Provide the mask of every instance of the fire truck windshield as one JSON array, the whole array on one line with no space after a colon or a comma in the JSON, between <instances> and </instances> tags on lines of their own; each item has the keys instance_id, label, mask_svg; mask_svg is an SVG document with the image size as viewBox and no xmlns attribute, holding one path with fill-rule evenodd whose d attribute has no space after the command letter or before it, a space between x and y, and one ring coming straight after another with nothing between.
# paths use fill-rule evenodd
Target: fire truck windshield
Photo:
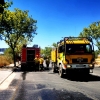
<instances>
[{"instance_id":1,"label":"fire truck windshield","mask_svg":"<svg viewBox=\"0 0 100 100\"><path fill-rule=\"evenodd\" d=\"M66 44L66 53L75 53L73 54L80 53L91 53L92 51L92 46L89 44Z\"/></svg>"}]
</instances>

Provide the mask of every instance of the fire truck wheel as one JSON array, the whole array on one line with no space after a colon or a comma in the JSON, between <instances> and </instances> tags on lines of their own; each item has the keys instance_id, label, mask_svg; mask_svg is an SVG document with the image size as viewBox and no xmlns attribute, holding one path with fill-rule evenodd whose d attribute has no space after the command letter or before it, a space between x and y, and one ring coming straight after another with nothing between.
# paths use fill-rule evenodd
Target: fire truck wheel
<instances>
[{"instance_id":1,"label":"fire truck wheel","mask_svg":"<svg viewBox=\"0 0 100 100\"><path fill-rule=\"evenodd\" d=\"M90 71L88 68L87 70L85 70L86 75L89 75Z\"/></svg>"},{"instance_id":2,"label":"fire truck wheel","mask_svg":"<svg viewBox=\"0 0 100 100\"><path fill-rule=\"evenodd\" d=\"M64 76L64 71L61 64L59 66L59 74L62 79Z\"/></svg>"}]
</instances>

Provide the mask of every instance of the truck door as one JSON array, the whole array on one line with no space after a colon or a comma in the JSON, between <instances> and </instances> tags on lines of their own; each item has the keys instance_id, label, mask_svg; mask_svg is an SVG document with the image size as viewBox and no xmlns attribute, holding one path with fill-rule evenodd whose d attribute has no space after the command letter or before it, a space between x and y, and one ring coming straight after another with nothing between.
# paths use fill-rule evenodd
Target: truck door
<instances>
[{"instance_id":1,"label":"truck door","mask_svg":"<svg viewBox=\"0 0 100 100\"><path fill-rule=\"evenodd\" d=\"M35 50L27 50L27 62L33 62L35 58Z\"/></svg>"}]
</instances>

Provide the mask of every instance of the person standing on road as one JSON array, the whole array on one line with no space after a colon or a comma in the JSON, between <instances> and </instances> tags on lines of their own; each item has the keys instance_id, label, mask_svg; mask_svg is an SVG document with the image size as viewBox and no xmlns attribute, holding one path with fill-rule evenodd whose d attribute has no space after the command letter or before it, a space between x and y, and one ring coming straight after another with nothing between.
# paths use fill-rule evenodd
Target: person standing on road
<instances>
[{"instance_id":1,"label":"person standing on road","mask_svg":"<svg viewBox=\"0 0 100 100\"><path fill-rule=\"evenodd\" d=\"M39 70L39 59L37 55L34 60L35 62L34 70L37 71L35 70Z\"/></svg>"},{"instance_id":2,"label":"person standing on road","mask_svg":"<svg viewBox=\"0 0 100 100\"><path fill-rule=\"evenodd\" d=\"M46 66L49 71L49 67L50 61L48 56L47 55L46 62Z\"/></svg>"},{"instance_id":3,"label":"person standing on road","mask_svg":"<svg viewBox=\"0 0 100 100\"><path fill-rule=\"evenodd\" d=\"M44 68L43 64L44 60L42 56L39 60L39 70L44 70Z\"/></svg>"}]
</instances>

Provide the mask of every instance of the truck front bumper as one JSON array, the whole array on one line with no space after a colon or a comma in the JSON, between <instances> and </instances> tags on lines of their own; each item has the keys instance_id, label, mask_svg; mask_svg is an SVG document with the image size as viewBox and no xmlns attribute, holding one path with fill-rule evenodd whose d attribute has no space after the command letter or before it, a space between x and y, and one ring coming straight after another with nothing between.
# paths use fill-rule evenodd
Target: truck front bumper
<instances>
[{"instance_id":1,"label":"truck front bumper","mask_svg":"<svg viewBox=\"0 0 100 100\"><path fill-rule=\"evenodd\" d=\"M94 69L94 64L67 64L66 67L68 69Z\"/></svg>"}]
</instances>

